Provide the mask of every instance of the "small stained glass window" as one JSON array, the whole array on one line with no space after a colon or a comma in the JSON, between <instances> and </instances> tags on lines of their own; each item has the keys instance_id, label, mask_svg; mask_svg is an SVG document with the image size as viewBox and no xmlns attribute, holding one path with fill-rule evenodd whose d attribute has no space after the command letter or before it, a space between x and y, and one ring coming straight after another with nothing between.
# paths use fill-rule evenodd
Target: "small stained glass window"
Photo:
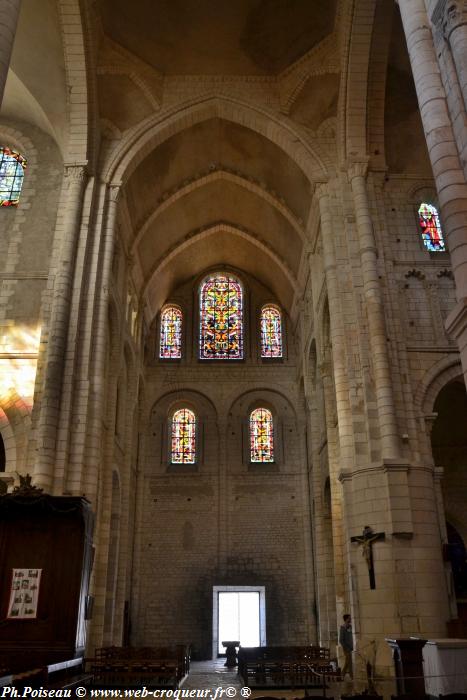
<instances>
[{"instance_id":1,"label":"small stained glass window","mask_svg":"<svg viewBox=\"0 0 467 700\"><path fill-rule=\"evenodd\" d=\"M438 211L435 206L427 203L422 203L419 208L418 213L422 236L423 243L426 249L431 252L441 252L445 251L445 245L440 221Z\"/></svg>"},{"instance_id":2,"label":"small stained glass window","mask_svg":"<svg viewBox=\"0 0 467 700\"><path fill-rule=\"evenodd\" d=\"M200 300L200 359L243 359L243 292L241 284L235 277L225 274L217 274L205 280L201 287Z\"/></svg>"},{"instance_id":3,"label":"small stained glass window","mask_svg":"<svg viewBox=\"0 0 467 700\"><path fill-rule=\"evenodd\" d=\"M256 408L250 415L249 427L250 431L250 456L251 462L258 463L269 463L274 462L274 436L273 417L271 411L265 408Z\"/></svg>"},{"instance_id":4,"label":"small stained glass window","mask_svg":"<svg viewBox=\"0 0 467 700\"><path fill-rule=\"evenodd\" d=\"M171 464L195 464L196 460L196 418L194 413L189 409L184 408L176 411L172 418L171 453Z\"/></svg>"},{"instance_id":5,"label":"small stained glass window","mask_svg":"<svg viewBox=\"0 0 467 700\"><path fill-rule=\"evenodd\" d=\"M14 206L18 204L23 182L24 172L26 165L26 159L22 156L6 147L0 147L0 206Z\"/></svg>"},{"instance_id":6,"label":"small stained glass window","mask_svg":"<svg viewBox=\"0 0 467 700\"><path fill-rule=\"evenodd\" d=\"M165 306L161 313L160 332L160 346L159 357L162 359L180 359L182 347L182 322L183 318L181 309L175 305Z\"/></svg>"},{"instance_id":7,"label":"small stained glass window","mask_svg":"<svg viewBox=\"0 0 467 700\"><path fill-rule=\"evenodd\" d=\"M266 358L281 358L283 353L282 348L282 325L281 312L275 306L267 305L262 308L260 324L261 328L261 357Z\"/></svg>"}]
</instances>

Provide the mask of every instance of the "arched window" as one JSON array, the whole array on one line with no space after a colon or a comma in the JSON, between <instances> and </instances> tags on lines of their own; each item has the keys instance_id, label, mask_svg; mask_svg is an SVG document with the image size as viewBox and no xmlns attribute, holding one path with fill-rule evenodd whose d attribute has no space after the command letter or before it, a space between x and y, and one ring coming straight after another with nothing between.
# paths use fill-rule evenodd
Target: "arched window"
<instances>
[{"instance_id":1,"label":"arched window","mask_svg":"<svg viewBox=\"0 0 467 700\"><path fill-rule=\"evenodd\" d=\"M160 325L160 346L159 357L162 359L181 359L182 335L182 312L180 308L173 305L165 307L162 311Z\"/></svg>"},{"instance_id":2,"label":"arched window","mask_svg":"<svg viewBox=\"0 0 467 700\"><path fill-rule=\"evenodd\" d=\"M0 206L13 206L18 204L23 182L24 170L26 166L26 159L22 156L6 147L0 147Z\"/></svg>"},{"instance_id":3,"label":"arched window","mask_svg":"<svg viewBox=\"0 0 467 700\"><path fill-rule=\"evenodd\" d=\"M265 408L257 408L251 412L249 421L250 439L250 461L256 463L269 463L274 462L274 434L273 417L271 411Z\"/></svg>"},{"instance_id":4,"label":"arched window","mask_svg":"<svg viewBox=\"0 0 467 700\"><path fill-rule=\"evenodd\" d=\"M281 313L278 308L272 305L265 305L261 311L260 325L261 329L261 357L266 358L281 358L283 353L282 344L282 322Z\"/></svg>"},{"instance_id":5,"label":"arched window","mask_svg":"<svg viewBox=\"0 0 467 700\"><path fill-rule=\"evenodd\" d=\"M194 413L190 409L184 408L174 412L172 419L171 442L171 464L195 464L196 460L196 418Z\"/></svg>"},{"instance_id":6,"label":"arched window","mask_svg":"<svg viewBox=\"0 0 467 700\"><path fill-rule=\"evenodd\" d=\"M440 252L445 251L445 245L440 221L438 211L434 205L423 202L420 206L418 212L419 221L423 243L426 249L431 252Z\"/></svg>"},{"instance_id":7,"label":"arched window","mask_svg":"<svg viewBox=\"0 0 467 700\"><path fill-rule=\"evenodd\" d=\"M200 359L243 359L243 292L241 284L235 277L225 274L218 274L208 277L201 286L200 297Z\"/></svg>"}]
</instances>

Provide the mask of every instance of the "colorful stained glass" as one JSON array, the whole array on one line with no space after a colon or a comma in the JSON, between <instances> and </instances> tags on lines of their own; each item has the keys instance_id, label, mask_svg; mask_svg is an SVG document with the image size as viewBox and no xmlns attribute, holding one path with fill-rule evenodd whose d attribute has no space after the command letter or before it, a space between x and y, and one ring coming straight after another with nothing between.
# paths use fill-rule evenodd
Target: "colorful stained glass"
<instances>
[{"instance_id":1,"label":"colorful stained glass","mask_svg":"<svg viewBox=\"0 0 467 700\"><path fill-rule=\"evenodd\" d=\"M260 324L261 326L261 357L266 358L282 358L282 333L281 312L275 306L267 305L262 308Z\"/></svg>"},{"instance_id":2,"label":"colorful stained glass","mask_svg":"<svg viewBox=\"0 0 467 700\"><path fill-rule=\"evenodd\" d=\"M0 147L0 206L14 206L18 204L20 194L23 182L24 172L26 165L26 161L24 157L6 147Z\"/></svg>"},{"instance_id":3,"label":"colorful stained glass","mask_svg":"<svg viewBox=\"0 0 467 700\"><path fill-rule=\"evenodd\" d=\"M256 408L250 415L250 456L251 462L260 463L269 463L274 462L274 440L273 417L270 410L263 408Z\"/></svg>"},{"instance_id":4,"label":"colorful stained glass","mask_svg":"<svg viewBox=\"0 0 467 700\"><path fill-rule=\"evenodd\" d=\"M195 414L190 410L185 408L176 411L173 416L172 421L171 460L171 464L195 464L196 460L196 421Z\"/></svg>"},{"instance_id":5,"label":"colorful stained glass","mask_svg":"<svg viewBox=\"0 0 467 700\"><path fill-rule=\"evenodd\" d=\"M180 359L182 346L182 311L176 306L171 305L164 308L161 313L160 332L160 346L159 357L162 359Z\"/></svg>"},{"instance_id":6,"label":"colorful stained glass","mask_svg":"<svg viewBox=\"0 0 467 700\"><path fill-rule=\"evenodd\" d=\"M201 287L200 300L200 359L243 359L243 293L241 285L237 279L229 275L220 274L207 278Z\"/></svg>"},{"instance_id":7,"label":"colorful stained glass","mask_svg":"<svg viewBox=\"0 0 467 700\"><path fill-rule=\"evenodd\" d=\"M439 252L445 251L445 245L441 226L438 211L433 205L426 203L422 203L419 208L418 212L420 225L422 233L422 239L426 249L431 252Z\"/></svg>"}]
</instances>

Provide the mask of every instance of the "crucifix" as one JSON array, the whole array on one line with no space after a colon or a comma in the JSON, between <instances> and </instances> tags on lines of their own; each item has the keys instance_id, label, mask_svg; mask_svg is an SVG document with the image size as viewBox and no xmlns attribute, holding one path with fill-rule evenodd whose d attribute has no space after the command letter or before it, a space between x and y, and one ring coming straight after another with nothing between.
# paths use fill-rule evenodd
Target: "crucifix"
<instances>
[{"instance_id":1,"label":"crucifix","mask_svg":"<svg viewBox=\"0 0 467 700\"><path fill-rule=\"evenodd\" d=\"M362 545L362 553L366 561L368 567L370 584L370 589L375 589L375 578L372 547L373 542L385 539L385 533L373 533L372 528L365 525L362 535L353 537L351 537L351 542L355 542L360 545Z\"/></svg>"}]
</instances>

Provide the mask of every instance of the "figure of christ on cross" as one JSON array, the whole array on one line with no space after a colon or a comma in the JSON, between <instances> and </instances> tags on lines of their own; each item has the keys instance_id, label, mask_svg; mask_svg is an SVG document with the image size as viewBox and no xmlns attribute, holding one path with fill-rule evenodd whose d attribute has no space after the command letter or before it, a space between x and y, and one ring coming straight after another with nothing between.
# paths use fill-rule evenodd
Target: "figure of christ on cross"
<instances>
[{"instance_id":1,"label":"figure of christ on cross","mask_svg":"<svg viewBox=\"0 0 467 700\"><path fill-rule=\"evenodd\" d=\"M362 545L362 553L367 563L369 573L370 589L375 589L375 578L372 547L373 542L385 539L385 533L373 533L372 528L365 525L362 535L351 537L351 542L355 542L360 545Z\"/></svg>"}]
</instances>

